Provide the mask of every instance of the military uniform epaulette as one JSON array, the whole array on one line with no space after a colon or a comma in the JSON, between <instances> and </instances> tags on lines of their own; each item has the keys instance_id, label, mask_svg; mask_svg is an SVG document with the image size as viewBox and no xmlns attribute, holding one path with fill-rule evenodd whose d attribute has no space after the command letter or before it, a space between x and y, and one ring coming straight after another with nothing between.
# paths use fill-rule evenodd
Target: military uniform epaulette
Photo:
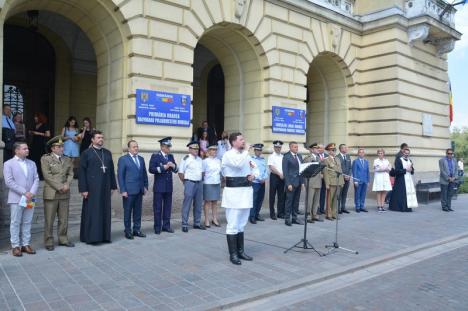
<instances>
[{"instance_id":1,"label":"military uniform epaulette","mask_svg":"<svg viewBox=\"0 0 468 311\"><path fill-rule=\"evenodd\" d=\"M185 155L187 156L184 156L183 160L185 160L189 158L189 155Z\"/></svg>"}]
</instances>

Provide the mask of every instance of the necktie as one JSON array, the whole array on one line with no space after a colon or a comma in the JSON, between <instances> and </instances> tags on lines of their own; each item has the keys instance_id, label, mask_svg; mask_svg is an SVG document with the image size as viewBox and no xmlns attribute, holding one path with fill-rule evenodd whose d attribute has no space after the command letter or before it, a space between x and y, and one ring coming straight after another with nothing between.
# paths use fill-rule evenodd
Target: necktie
<instances>
[{"instance_id":1,"label":"necktie","mask_svg":"<svg viewBox=\"0 0 468 311\"><path fill-rule=\"evenodd\" d=\"M140 168L140 164L138 159L136 155L133 156L134 160L134 161L138 168Z\"/></svg>"},{"instance_id":2,"label":"necktie","mask_svg":"<svg viewBox=\"0 0 468 311\"><path fill-rule=\"evenodd\" d=\"M361 165L364 166L364 160L363 159L359 160L361 161Z\"/></svg>"},{"instance_id":3,"label":"necktie","mask_svg":"<svg viewBox=\"0 0 468 311\"><path fill-rule=\"evenodd\" d=\"M8 125L10 129L14 129L13 128L10 118L8 116L6 117Z\"/></svg>"}]
</instances>

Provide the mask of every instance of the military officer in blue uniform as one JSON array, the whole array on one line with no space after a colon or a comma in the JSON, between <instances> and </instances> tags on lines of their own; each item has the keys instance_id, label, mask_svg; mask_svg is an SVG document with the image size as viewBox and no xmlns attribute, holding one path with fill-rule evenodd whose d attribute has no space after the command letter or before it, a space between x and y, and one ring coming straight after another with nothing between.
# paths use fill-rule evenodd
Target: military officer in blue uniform
<instances>
[{"instance_id":1,"label":"military officer in blue uniform","mask_svg":"<svg viewBox=\"0 0 468 311\"><path fill-rule=\"evenodd\" d=\"M260 211L264 200L265 192L265 183L269 176L269 172L267 168L267 164L265 159L262 155L264 145L259 143L252 146L255 154L252 158L252 162L254 163L254 167L253 172L255 177L252 183L253 191L253 206L250 212L249 220L252 224L256 224L257 221L264 221L264 218L260 215Z\"/></svg>"},{"instance_id":2,"label":"military officer in blue uniform","mask_svg":"<svg viewBox=\"0 0 468 311\"><path fill-rule=\"evenodd\" d=\"M202 159L198 156L199 150L199 145L197 141L192 141L187 146L189 149L189 154L185 156L181 162L179 172L179 177L184 185L184 197L182 211L182 231L186 233L188 232L188 224L190 208L193 204L193 213L194 217L193 222L193 228L196 229L205 230L205 227L201 223L201 219L203 199L203 164Z\"/></svg>"},{"instance_id":3,"label":"military officer in blue uniform","mask_svg":"<svg viewBox=\"0 0 468 311\"><path fill-rule=\"evenodd\" d=\"M163 231L173 233L174 231L171 227L170 223L172 206L173 179L172 174L178 173L178 167L172 154L170 154L170 149L172 146L171 137L167 137L158 141L160 144L161 150L151 156L149 167L149 172L154 174L153 199L154 225L154 230L155 234L159 234Z\"/></svg>"}]
</instances>

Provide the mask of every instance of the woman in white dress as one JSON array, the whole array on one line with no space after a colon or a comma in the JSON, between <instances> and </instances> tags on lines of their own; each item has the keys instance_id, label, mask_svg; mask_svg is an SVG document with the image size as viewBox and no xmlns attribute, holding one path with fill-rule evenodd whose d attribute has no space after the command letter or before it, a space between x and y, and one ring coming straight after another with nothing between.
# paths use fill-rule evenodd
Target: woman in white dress
<instances>
[{"instance_id":1,"label":"woman in white dress","mask_svg":"<svg viewBox=\"0 0 468 311\"><path fill-rule=\"evenodd\" d=\"M389 173L391 169L391 165L389 161L385 157L385 153L383 149L378 149L377 154L378 158L374 160L373 166L374 170L374 178L372 191L377 192L377 203L379 212L383 212L385 211L384 207L384 203L387 191L392 190Z\"/></svg>"},{"instance_id":2,"label":"woman in white dress","mask_svg":"<svg viewBox=\"0 0 468 311\"><path fill-rule=\"evenodd\" d=\"M217 201L221 200L220 199L221 181L221 160L216 157L217 149L218 149L217 145L210 145L207 150L207 157L203 161L203 191L204 205L205 227L209 228L210 226L209 214L211 209L212 218L212 222L214 226L219 227Z\"/></svg>"}]
</instances>

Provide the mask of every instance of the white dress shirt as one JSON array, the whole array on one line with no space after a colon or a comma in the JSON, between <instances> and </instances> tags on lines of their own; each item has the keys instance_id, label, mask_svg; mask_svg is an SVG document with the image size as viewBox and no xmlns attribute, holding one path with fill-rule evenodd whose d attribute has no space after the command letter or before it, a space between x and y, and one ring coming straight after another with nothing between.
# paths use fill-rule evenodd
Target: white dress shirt
<instances>
[{"instance_id":1,"label":"white dress shirt","mask_svg":"<svg viewBox=\"0 0 468 311\"><path fill-rule=\"evenodd\" d=\"M270 166L270 165L274 167L279 173L283 174L282 168L282 164L283 154L274 152L268 157L268 161L267 165Z\"/></svg>"},{"instance_id":2,"label":"white dress shirt","mask_svg":"<svg viewBox=\"0 0 468 311\"><path fill-rule=\"evenodd\" d=\"M25 160L20 158L17 156L13 157L17 160L26 177L28 176L28 172L27 165Z\"/></svg>"},{"instance_id":3,"label":"white dress shirt","mask_svg":"<svg viewBox=\"0 0 468 311\"><path fill-rule=\"evenodd\" d=\"M221 182L221 160L217 158L208 157L203 160L204 185L205 184L220 184Z\"/></svg>"},{"instance_id":4,"label":"white dress shirt","mask_svg":"<svg viewBox=\"0 0 468 311\"><path fill-rule=\"evenodd\" d=\"M202 179L203 165L202 159L198 156L194 157L193 155L187 155L182 161L179 168L179 173L185 174L184 175L184 179L195 181L201 181Z\"/></svg>"}]
</instances>

